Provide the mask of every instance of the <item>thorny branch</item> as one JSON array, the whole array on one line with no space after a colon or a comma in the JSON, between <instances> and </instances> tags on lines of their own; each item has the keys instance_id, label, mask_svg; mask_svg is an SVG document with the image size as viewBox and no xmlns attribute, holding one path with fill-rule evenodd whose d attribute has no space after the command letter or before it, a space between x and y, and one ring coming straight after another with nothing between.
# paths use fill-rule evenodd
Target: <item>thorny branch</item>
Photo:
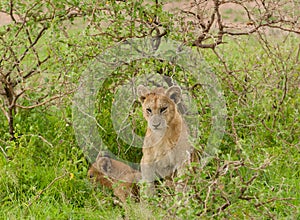
<instances>
[{"instance_id":1,"label":"thorny branch","mask_svg":"<svg viewBox=\"0 0 300 220\"><path fill-rule=\"evenodd\" d=\"M271 202L287 200L288 201L293 200L293 198L275 198L269 199L264 202L256 196L247 196L246 194L247 190L251 187L254 182L261 174L271 163L271 159L267 158L263 164L258 167L254 167L250 164L248 164L242 160L238 161L224 161L220 166L221 161L218 162L218 167L216 170L215 174L209 182L208 180L206 184L203 181L203 185L204 185L208 185L204 187L206 190L206 195L205 200L201 202L204 208L202 212L197 215L202 216L209 212L213 214L212 216L218 216L222 212L233 204L236 198L247 201L258 200L256 201L261 201L255 204L255 208L258 208L263 205ZM228 193L221 180L230 173L230 178L239 178L240 182L235 186L238 189L234 192ZM250 178L246 181L240 171L242 169L247 169L255 171ZM210 208L213 202L218 198L225 201L222 205L217 208L213 210Z\"/></svg>"},{"instance_id":2,"label":"thorny branch","mask_svg":"<svg viewBox=\"0 0 300 220\"><path fill-rule=\"evenodd\" d=\"M201 48L209 48L213 49L217 46L224 43L224 36L234 36L249 35L255 33L267 31L272 29L276 29L291 33L300 34L300 24L299 20L300 18L299 13L291 13L287 15L284 10L285 6L295 11L298 5L300 4L295 1L284 1L280 4L276 1L270 1L268 4L263 1L241 1L229 0L227 1L221 0L195 1L188 8L179 10L179 13L182 17L182 21L188 26L192 26L189 28L185 27L183 31L189 31L195 29L193 36L196 36L196 39L190 39L191 45ZM236 13L240 13L242 17L236 22L226 19L226 10L233 7L236 8Z\"/></svg>"}]
</instances>

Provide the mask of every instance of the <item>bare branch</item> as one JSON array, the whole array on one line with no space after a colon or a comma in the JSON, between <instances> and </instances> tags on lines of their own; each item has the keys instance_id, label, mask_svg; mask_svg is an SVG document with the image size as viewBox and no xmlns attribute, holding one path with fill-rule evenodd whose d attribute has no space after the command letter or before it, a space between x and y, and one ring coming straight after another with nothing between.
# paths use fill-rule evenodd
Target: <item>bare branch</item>
<instances>
[{"instance_id":1,"label":"bare branch","mask_svg":"<svg viewBox=\"0 0 300 220\"><path fill-rule=\"evenodd\" d=\"M54 179L43 189L31 200L28 202L27 209L35 202L39 199L42 194L46 191L55 183L61 179L65 178L66 176L70 174L69 172L65 171L63 175L62 173L62 175L57 177Z\"/></svg>"},{"instance_id":2,"label":"bare branch","mask_svg":"<svg viewBox=\"0 0 300 220\"><path fill-rule=\"evenodd\" d=\"M10 0L10 9L9 13L11 18L14 23L16 23L17 22L14 16L14 7L13 0Z\"/></svg>"},{"instance_id":3,"label":"bare branch","mask_svg":"<svg viewBox=\"0 0 300 220\"><path fill-rule=\"evenodd\" d=\"M17 61L18 62L14 64L10 71L13 71L11 70L15 69L15 67L19 65L21 62L26 56L29 50L34 47L43 35L44 33L48 28L45 26L43 26L43 27L39 32L35 40L31 43L29 47L27 47L21 56Z\"/></svg>"},{"instance_id":4,"label":"bare branch","mask_svg":"<svg viewBox=\"0 0 300 220\"><path fill-rule=\"evenodd\" d=\"M34 105L28 106L24 106L17 104L14 105L17 107L23 109L32 109L37 107L42 106L55 100L66 96L66 95L74 93L75 90L74 90L61 94L50 97L49 99Z\"/></svg>"},{"instance_id":5,"label":"bare branch","mask_svg":"<svg viewBox=\"0 0 300 220\"><path fill-rule=\"evenodd\" d=\"M257 208L266 204L278 201L291 201L296 199L294 198L274 198L270 199L264 202L260 202L255 204L256 209Z\"/></svg>"}]
</instances>

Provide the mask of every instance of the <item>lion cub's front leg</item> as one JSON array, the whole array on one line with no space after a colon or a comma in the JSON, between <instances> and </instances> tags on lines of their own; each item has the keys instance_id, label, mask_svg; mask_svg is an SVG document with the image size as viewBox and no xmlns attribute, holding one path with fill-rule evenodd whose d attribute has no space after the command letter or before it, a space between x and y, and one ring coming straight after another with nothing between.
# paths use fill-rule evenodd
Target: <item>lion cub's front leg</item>
<instances>
[{"instance_id":1,"label":"lion cub's front leg","mask_svg":"<svg viewBox=\"0 0 300 220\"><path fill-rule=\"evenodd\" d=\"M155 175L154 170L152 166L142 161L144 160L142 158L141 164L142 182L141 181L140 191L141 197L149 197L154 195L155 191L154 180L155 182Z\"/></svg>"}]
</instances>

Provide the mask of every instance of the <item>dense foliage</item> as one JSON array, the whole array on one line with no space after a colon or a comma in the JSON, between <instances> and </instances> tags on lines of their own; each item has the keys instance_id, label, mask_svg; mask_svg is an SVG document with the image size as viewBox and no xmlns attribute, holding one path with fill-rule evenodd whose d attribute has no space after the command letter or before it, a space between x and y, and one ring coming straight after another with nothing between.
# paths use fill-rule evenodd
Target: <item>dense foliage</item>
<instances>
[{"instance_id":1,"label":"dense foliage","mask_svg":"<svg viewBox=\"0 0 300 220\"><path fill-rule=\"evenodd\" d=\"M300 103L300 35L299 2L295 1L176 1L91 1L39 1L33 0L22 2L5 0L0 2L0 17L7 20L0 28L0 199L0 217L10 219L35 218L40 219L116 219L120 218L133 219L195 218L278 219L284 218L295 219L300 218L300 163L300 119L299 115ZM189 180L189 194L176 196L173 191L161 186L157 195L145 204L130 202L122 207L114 205L114 198L110 190L92 187L86 177L90 161L79 146L75 137L72 118L72 100L78 86L81 75L85 73L94 58L117 43L133 38L141 38L147 36L166 37L184 44L201 54L221 84L227 107L226 129L218 154L204 167L194 163L196 171L186 174ZM124 64L113 72L98 91L95 118L99 124L99 135L112 152L122 159L138 163L141 157L141 149L133 148L118 138L118 133L114 129L111 116L112 105L119 86L137 77L153 73L169 77L180 84L184 92L194 98L199 116L199 138L196 145L200 155L206 145L211 125L211 107L202 85L196 82L190 73L171 63L162 60L146 59ZM142 117L139 103L134 101L128 120L137 134L144 135L146 124Z\"/></svg>"}]
</instances>

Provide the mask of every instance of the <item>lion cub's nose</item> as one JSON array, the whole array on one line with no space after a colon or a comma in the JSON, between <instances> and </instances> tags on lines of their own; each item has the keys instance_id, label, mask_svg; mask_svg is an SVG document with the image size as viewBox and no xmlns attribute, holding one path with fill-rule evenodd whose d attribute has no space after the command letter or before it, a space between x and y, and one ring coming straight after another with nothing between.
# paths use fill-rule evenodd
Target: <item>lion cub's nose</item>
<instances>
[{"instance_id":1,"label":"lion cub's nose","mask_svg":"<svg viewBox=\"0 0 300 220\"><path fill-rule=\"evenodd\" d=\"M161 124L160 121L158 124L153 124L153 126L156 130Z\"/></svg>"}]
</instances>

